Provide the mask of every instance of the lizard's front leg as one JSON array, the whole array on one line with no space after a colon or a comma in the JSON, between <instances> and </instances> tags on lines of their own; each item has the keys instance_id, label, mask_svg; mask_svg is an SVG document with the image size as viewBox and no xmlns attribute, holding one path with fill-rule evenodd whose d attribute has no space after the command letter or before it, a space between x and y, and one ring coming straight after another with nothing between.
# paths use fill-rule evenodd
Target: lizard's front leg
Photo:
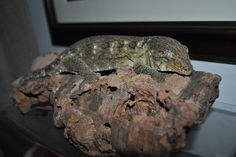
<instances>
[{"instance_id":1,"label":"lizard's front leg","mask_svg":"<svg viewBox=\"0 0 236 157\"><path fill-rule=\"evenodd\" d=\"M147 74L151 76L152 78L160 81L164 81L165 77L166 74L158 71L146 65L139 61L140 62L135 62L133 66L134 71L138 74Z\"/></svg>"}]
</instances>

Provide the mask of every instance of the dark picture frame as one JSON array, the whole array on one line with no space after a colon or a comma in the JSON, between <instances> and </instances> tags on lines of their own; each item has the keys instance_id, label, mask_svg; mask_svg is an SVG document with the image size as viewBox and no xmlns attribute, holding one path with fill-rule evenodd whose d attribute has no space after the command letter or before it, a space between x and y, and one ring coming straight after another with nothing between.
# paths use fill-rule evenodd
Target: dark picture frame
<instances>
[{"instance_id":1,"label":"dark picture frame","mask_svg":"<svg viewBox=\"0 0 236 157\"><path fill-rule=\"evenodd\" d=\"M54 6L52 0L44 0L45 6L52 43L56 45L68 46L81 39L88 36L97 35L134 35L139 36L160 35L169 36L174 38L178 40L182 43L188 46L189 50L190 58L196 60L225 63L236 64L236 21L205 21L165 22L122 22L88 23L66 23L58 22L56 15Z\"/></svg>"}]
</instances>

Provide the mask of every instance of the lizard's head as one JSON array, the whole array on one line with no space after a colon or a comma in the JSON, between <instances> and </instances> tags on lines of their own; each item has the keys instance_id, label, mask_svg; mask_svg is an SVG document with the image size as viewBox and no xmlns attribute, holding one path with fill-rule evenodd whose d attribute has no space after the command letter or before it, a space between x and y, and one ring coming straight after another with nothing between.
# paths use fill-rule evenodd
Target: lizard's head
<instances>
[{"instance_id":1,"label":"lizard's head","mask_svg":"<svg viewBox=\"0 0 236 157\"><path fill-rule=\"evenodd\" d=\"M191 65L188 53L188 48L184 45L183 45L178 41L172 38L163 36L159 36L159 37L152 39L151 39L149 44L151 52L153 64L154 68L158 70L159 71L166 71L175 72L179 74L186 75L190 75L192 72L192 65Z\"/></svg>"}]
</instances>

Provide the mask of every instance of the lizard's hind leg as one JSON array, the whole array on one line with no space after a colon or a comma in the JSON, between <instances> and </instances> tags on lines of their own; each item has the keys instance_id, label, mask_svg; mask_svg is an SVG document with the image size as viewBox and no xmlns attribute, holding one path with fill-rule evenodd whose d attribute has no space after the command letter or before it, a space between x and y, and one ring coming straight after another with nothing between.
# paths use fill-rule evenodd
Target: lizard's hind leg
<instances>
[{"instance_id":1,"label":"lizard's hind leg","mask_svg":"<svg viewBox=\"0 0 236 157\"><path fill-rule=\"evenodd\" d=\"M78 75L78 78L82 78L83 80L81 84L80 83L80 88L86 84L87 83L91 83L96 81L97 79L98 81L99 76L98 74L94 72L90 69L89 65L88 65L77 56L68 56L63 59L63 65L60 70L62 74L63 73L69 73L73 74Z\"/></svg>"}]
</instances>

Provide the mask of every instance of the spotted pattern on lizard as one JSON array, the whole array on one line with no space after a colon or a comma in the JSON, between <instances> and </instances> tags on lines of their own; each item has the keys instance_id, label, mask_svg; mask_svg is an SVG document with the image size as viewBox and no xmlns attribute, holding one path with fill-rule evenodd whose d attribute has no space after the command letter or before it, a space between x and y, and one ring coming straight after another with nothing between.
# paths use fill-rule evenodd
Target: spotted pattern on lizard
<instances>
[{"instance_id":1,"label":"spotted pattern on lizard","mask_svg":"<svg viewBox=\"0 0 236 157\"><path fill-rule=\"evenodd\" d=\"M89 83L90 82L94 81L98 78L98 74L95 72L110 70L119 68L126 65L133 67L137 72L143 72L148 74L156 71L163 72L172 72L177 73L181 75L191 75L193 69L189 58L188 52L188 48L184 45L183 45L178 41L172 38L164 36L148 36L144 37L132 36L124 36L104 35L102 36L94 36L83 39L77 42L71 46L66 50L60 54L54 62L44 68L30 73L24 77L23 81L48 76L55 74L64 73L68 73L75 74L87 79Z\"/></svg>"}]
</instances>

